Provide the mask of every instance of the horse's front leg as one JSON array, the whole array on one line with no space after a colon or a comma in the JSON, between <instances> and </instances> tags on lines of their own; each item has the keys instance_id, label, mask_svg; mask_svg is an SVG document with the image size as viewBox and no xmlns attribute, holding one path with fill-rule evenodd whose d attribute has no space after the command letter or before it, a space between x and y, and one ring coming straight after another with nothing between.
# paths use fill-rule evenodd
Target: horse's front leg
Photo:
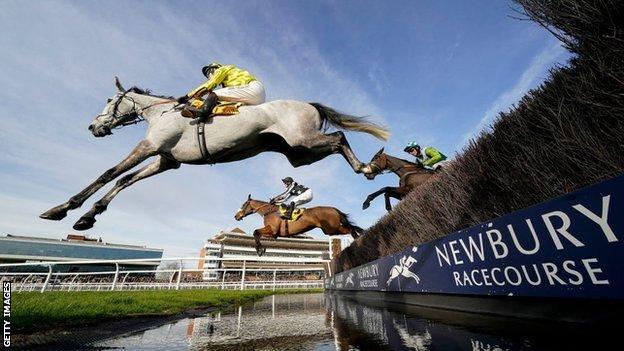
<instances>
[{"instance_id":1,"label":"horse's front leg","mask_svg":"<svg viewBox=\"0 0 624 351\"><path fill-rule=\"evenodd\" d=\"M109 169L101 175L92 183L77 194L73 196L66 202L47 211L40 215L40 218L51 220L61 220L66 216L68 211L80 207L86 200L103 186L117 177L121 174L132 168L142 162L149 157L155 155L156 151L150 142L143 140L138 144L126 158L114 167Z\"/></svg>"},{"instance_id":2,"label":"horse's front leg","mask_svg":"<svg viewBox=\"0 0 624 351\"><path fill-rule=\"evenodd\" d=\"M119 179L113 188L101 199L94 204L90 211L84 215L74 224L73 229L78 230L84 230L92 228L94 223L96 222L95 216L104 212L109 204L120 191L138 181L171 169L178 169L181 163L162 156L159 156L158 160L143 167L137 171L129 174Z\"/></svg>"},{"instance_id":3,"label":"horse's front leg","mask_svg":"<svg viewBox=\"0 0 624 351\"><path fill-rule=\"evenodd\" d=\"M259 229L254 230L253 234L255 241L255 248L257 252L258 256L261 256L266 252L266 248L263 247L261 243L260 238L262 236L269 236L273 234L273 229L268 225L264 227Z\"/></svg>"},{"instance_id":4,"label":"horse's front leg","mask_svg":"<svg viewBox=\"0 0 624 351\"><path fill-rule=\"evenodd\" d=\"M387 189L385 193L384 192L385 201L385 205L386 209L388 212L392 210L392 206L390 202L390 198L392 197L398 200L401 200L403 196L403 193L401 192L401 188L397 187L387 187Z\"/></svg>"},{"instance_id":5,"label":"horse's front leg","mask_svg":"<svg viewBox=\"0 0 624 351\"><path fill-rule=\"evenodd\" d=\"M383 187L377 191L370 194L366 197L366 199L363 204L362 207L363 210L367 209L370 205L371 201L373 200L380 195L385 193L389 187Z\"/></svg>"}]
</instances>

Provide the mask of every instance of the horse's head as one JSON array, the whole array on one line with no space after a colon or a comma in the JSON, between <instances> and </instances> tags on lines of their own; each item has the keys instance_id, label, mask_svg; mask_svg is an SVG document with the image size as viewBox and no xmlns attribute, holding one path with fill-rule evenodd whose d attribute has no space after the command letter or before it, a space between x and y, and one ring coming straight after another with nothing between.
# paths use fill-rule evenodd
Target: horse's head
<instances>
[{"instance_id":1,"label":"horse's head","mask_svg":"<svg viewBox=\"0 0 624 351\"><path fill-rule=\"evenodd\" d=\"M382 148L373 156L371 160L362 170L366 178L372 181L377 175L382 173L388 167L386 154L384 152L384 148Z\"/></svg>"},{"instance_id":2,"label":"horse's head","mask_svg":"<svg viewBox=\"0 0 624 351\"><path fill-rule=\"evenodd\" d=\"M115 84L118 90L118 91L113 97L108 99L107 103L101 114L98 115L90 125L88 129L91 131L94 136L99 137L107 136L112 134L112 129L125 125L137 120L138 116L139 108L134 99L127 95L129 91L123 88L117 77L115 77Z\"/></svg>"},{"instance_id":3,"label":"horse's head","mask_svg":"<svg viewBox=\"0 0 624 351\"><path fill-rule=\"evenodd\" d=\"M249 194L247 199L236 213L234 218L238 221L242 220L243 218L255 212L253 205L254 200L252 199L251 198L251 194Z\"/></svg>"}]
</instances>

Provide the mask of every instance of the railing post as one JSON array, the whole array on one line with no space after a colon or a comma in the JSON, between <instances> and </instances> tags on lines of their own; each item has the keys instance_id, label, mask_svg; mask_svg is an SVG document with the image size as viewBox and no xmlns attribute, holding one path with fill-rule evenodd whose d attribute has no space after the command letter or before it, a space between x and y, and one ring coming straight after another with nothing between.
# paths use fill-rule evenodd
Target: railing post
<instances>
[{"instance_id":1,"label":"railing post","mask_svg":"<svg viewBox=\"0 0 624 351\"><path fill-rule=\"evenodd\" d=\"M183 263L182 260L179 260L180 268L179 266L177 281L176 286L176 290L179 290L181 278L182 272Z\"/></svg>"},{"instance_id":2,"label":"railing post","mask_svg":"<svg viewBox=\"0 0 624 351\"><path fill-rule=\"evenodd\" d=\"M48 284L52 274L52 264L49 264L48 267L49 267L49 271L45 281L40 292L43 293L45 290Z\"/></svg>"},{"instance_id":3,"label":"railing post","mask_svg":"<svg viewBox=\"0 0 624 351\"><path fill-rule=\"evenodd\" d=\"M29 274L21 284L19 288L18 292L21 292L24 285L25 285L26 281L28 281L32 275L33 274Z\"/></svg>"},{"instance_id":4,"label":"railing post","mask_svg":"<svg viewBox=\"0 0 624 351\"><path fill-rule=\"evenodd\" d=\"M121 289L119 290L123 290L124 285L127 277L130 273L131 272L127 272L124 276L123 280L122 278Z\"/></svg>"},{"instance_id":5,"label":"railing post","mask_svg":"<svg viewBox=\"0 0 624 351\"><path fill-rule=\"evenodd\" d=\"M225 278L227 271L228 270L224 270L223 273L221 286L221 290L224 290L224 285L225 287L224 281L225 283Z\"/></svg>"},{"instance_id":6,"label":"railing post","mask_svg":"<svg viewBox=\"0 0 624 351\"><path fill-rule=\"evenodd\" d=\"M276 289L276 277L277 269L274 269L273 276L273 289L271 290L275 291Z\"/></svg>"},{"instance_id":7,"label":"railing post","mask_svg":"<svg viewBox=\"0 0 624 351\"><path fill-rule=\"evenodd\" d=\"M113 282L112 281L111 291L114 291L115 289L118 278L119 272L119 263L117 262L115 262L116 269Z\"/></svg>"},{"instance_id":8,"label":"railing post","mask_svg":"<svg viewBox=\"0 0 624 351\"><path fill-rule=\"evenodd\" d=\"M243 260L243 265L241 277L241 289L239 290L244 290L245 270L246 272L246 260Z\"/></svg>"}]
</instances>

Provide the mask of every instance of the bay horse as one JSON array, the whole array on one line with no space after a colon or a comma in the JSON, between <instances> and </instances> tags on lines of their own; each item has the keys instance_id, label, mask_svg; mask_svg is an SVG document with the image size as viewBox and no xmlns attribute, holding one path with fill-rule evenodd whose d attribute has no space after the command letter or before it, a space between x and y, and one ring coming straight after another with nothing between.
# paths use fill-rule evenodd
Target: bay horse
<instances>
[{"instance_id":1,"label":"bay horse","mask_svg":"<svg viewBox=\"0 0 624 351\"><path fill-rule=\"evenodd\" d=\"M421 165L388 155L384 151L383 147L373 157L363 170L367 179L372 180L379 174L389 171L395 173L399 178L399 187L384 187L375 192L368 195L362 206L364 210L370 206L370 202L380 195L384 193L386 210L391 212L392 208L390 201L390 197L400 200L412 190L425 182L434 175L434 172L426 169Z\"/></svg>"},{"instance_id":2,"label":"bay horse","mask_svg":"<svg viewBox=\"0 0 624 351\"><path fill-rule=\"evenodd\" d=\"M146 136L122 161L102 174L92 183L64 203L41 214L40 218L51 220L60 220L66 217L68 211L78 208L91 196L105 185L149 158L156 157L156 161L122 177L97 203L72 226L76 230L90 229L96 221L95 216L104 212L111 201L120 191L138 181L166 171L179 168L181 164L212 164L236 161L252 157L262 152L272 151L283 154L294 167L312 164L332 154L341 154L356 173L361 173L364 166L357 158L351 149L343 132L324 133L330 125L338 129L367 133L385 141L389 137L388 130L362 118L343 114L321 104L287 100L272 101L255 106L241 106L237 115L227 117L217 116L208 119L205 126L197 120L182 117L174 98L155 95L135 87L125 90L116 76L115 83L118 90L88 128L96 138L113 134L110 130L146 120L148 124Z\"/></svg>"},{"instance_id":3,"label":"bay horse","mask_svg":"<svg viewBox=\"0 0 624 351\"><path fill-rule=\"evenodd\" d=\"M252 199L250 194L248 198L235 215L235 219L238 221L251 214L256 213L263 217L264 227L254 230L253 235L255 239L256 251L260 257L267 250L261 246L260 237L267 237L271 238L284 237L289 237L304 233L316 228L320 228L326 236L351 234L354 240L365 231L354 224L349 220L348 215L333 207L326 206L308 207L296 221L289 222L287 232L284 232L284 220L278 211L279 206L270 202Z\"/></svg>"}]
</instances>

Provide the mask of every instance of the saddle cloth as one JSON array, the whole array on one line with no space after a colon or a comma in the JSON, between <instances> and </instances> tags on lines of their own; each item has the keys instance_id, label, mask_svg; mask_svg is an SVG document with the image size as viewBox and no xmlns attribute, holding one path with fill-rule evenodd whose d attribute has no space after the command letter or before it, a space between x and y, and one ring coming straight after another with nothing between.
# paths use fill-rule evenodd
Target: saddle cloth
<instances>
[{"instance_id":1,"label":"saddle cloth","mask_svg":"<svg viewBox=\"0 0 624 351\"><path fill-rule=\"evenodd\" d=\"M287 220L291 222L298 220L297 219L303 214L305 210L305 208L296 208L293 212L290 219ZM287 207L285 206L280 206L279 208L279 212L281 216L284 216L285 212L286 214Z\"/></svg>"},{"instance_id":2,"label":"saddle cloth","mask_svg":"<svg viewBox=\"0 0 624 351\"><path fill-rule=\"evenodd\" d=\"M229 102L221 101L213 108L212 113L214 115L219 115L224 116L235 115L239 113L239 107L243 105L242 103L234 102Z\"/></svg>"}]
</instances>

